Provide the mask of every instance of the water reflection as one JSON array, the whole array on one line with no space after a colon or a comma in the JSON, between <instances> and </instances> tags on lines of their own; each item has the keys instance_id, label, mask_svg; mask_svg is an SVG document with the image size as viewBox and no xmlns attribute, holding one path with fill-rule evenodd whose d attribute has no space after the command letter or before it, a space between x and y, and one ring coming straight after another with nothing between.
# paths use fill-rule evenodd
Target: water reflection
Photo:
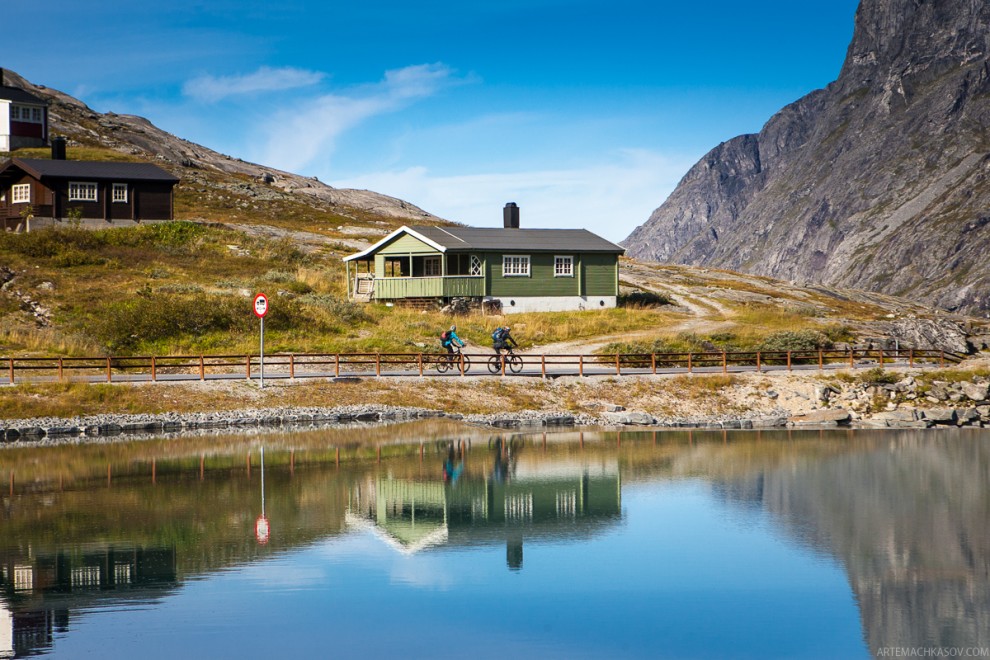
<instances>
[{"instance_id":1,"label":"water reflection","mask_svg":"<svg viewBox=\"0 0 990 660\"><path fill-rule=\"evenodd\" d=\"M986 431L592 433L491 435L459 426L302 434L0 451L0 483L4 484L0 514L0 658L51 652L82 613L162 603L177 597L193 580L208 579L234 567L284 560L328 539L367 536L396 556L413 560L474 549L505 548L505 568L483 552L474 563L494 564L503 577L540 579L532 548L563 547L620 553L619 537L638 544L636 535L660 509L640 504L671 498L673 484L688 484L694 502L742 512L747 525L767 521L766 544L782 536L815 555L833 557L844 570L862 628L861 651L892 647L990 647L990 440ZM669 518L671 528L645 536L650 544L632 549L633 556L671 557L674 566L652 579L614 564L615 554L589 555L574 563L609 565L616 593L664 593L680 571L692 577L691 560L677 545L678 518ZM663 635L637 641L640 649L659 650ZM643 603L629 602L626 619L642 616ZM757 595L766 585L752 582L742 589ZM696 648L711 641L699 626ZM267 525L262 543L258 523L263 517ZM731 548L737 556L758 550ZM740 647L728 654L753 655ZM715 587L712 598L728 597Z\"/></svg>"},{"instance_id":2,"label":"water reflection","mask_svg":"<svg viewBox=\"0 0 990 660\"><path fill-rule=\"evenodd\" d=\"M386 474L373 475L353 489L348 509L347 524L361 529L370 525L386 543L404 553L415 553L439 545L473 545L505 543L508 568L516 570L522 569L524 540L560 537L575 539L590 536L621 518L621 495L618 461L613 458L593 466L579 462L558 461L517 467L518 455L525 445L520 436L494 438L489 440L492 468L486 472L469 472L462 477L466 442L451 442L442 469L442 479L405 479Z\"/></svg>"}]
</instances>

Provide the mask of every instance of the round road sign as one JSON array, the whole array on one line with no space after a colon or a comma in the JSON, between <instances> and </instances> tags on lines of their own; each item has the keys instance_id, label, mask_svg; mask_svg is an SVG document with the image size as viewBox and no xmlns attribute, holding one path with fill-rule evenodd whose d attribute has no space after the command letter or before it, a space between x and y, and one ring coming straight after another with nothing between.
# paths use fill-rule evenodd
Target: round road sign
<instances>
[{"instance_id":1,"label":"round road sign","mask_svg":"<svg viewBox=\"0 0 990 660\"><path fill-rule=\"evenodd\" d=\"M260 293L255 296L253 306L254 312L259 318L263 318L268 313L268 300L264 293Z\"/></svg>"}]
</instances>

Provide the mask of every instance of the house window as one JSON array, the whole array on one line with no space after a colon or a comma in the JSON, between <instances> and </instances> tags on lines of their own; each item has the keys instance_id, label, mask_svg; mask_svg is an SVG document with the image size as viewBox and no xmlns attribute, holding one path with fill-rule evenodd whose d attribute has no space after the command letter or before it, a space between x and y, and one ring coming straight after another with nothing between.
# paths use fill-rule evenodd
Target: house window
<instances>
[{"instance_id":1,"label":"house window","mask_svg":"<svg viewBox=\"0 0 990 660\"><path fill-rule=\"evenodd\" d=\"M516 276L530 276L530 259L529 255L503 255L503 277Z\"/></svg>"},{"instance_id":2,"label":"house window","mask_svg":"<svg viewBox=\"0 0 990 660\"><path fill-rule=\"evenodd\" d=\"M437 257L424 257L424 276L428 277L441 275L441 259L438 255Z\"/></svg>"},{"instance_id":3,"label":"house window","mask_svg":"<svg viewBox=\"0 0 990 660\"><path fill-rule=\"evenodd\" d=\"M471 276L482 276L482 262L480 258L476 255L471 255L470 260L470 272L469 270Z\"/></svg>"},{"instance_id":4,"label":"house window","mask_svg":"<svg viewBox=\"0 0 990 660\"><path fill-rule=\"evenodd\" d=\"M12 121L16 121L20 119L20 108L17 106L12 106L10 110L10 117Z\"/></svg>"},{"instance_id":5,"label":"house window","mask_svg":"<svg viewBox=\"0 0 990 660\"><path fill-rule=\"evenodd\" d=\"M38 123L42 123L42 114L41 109L35 107L32 111L32 121Z\"/></svg>"},{"instance_id":6,"label":"house window","mask_svg":"<svg viewBox=\"0 0 990 660\"><path fill-rule=\"evenodd\" d=\"M554 261L554 277L573 277L573 256L555 256Z\"/></svg>"},{"instance_id":7,"label":"house window","mask_svg":"<svg viewBox=\"0 0 990 660\"><path fill-rule=\"evenodd\" d=\"M97 184L86 182L69 182L69 201L97 201Z\"/></svg>"},{"instance_id":8,"label":"house window","mask_svg":"<svg viewBox=\"0 0 990 660\"><path fill-rule=\"evenodd\" d=\"M114 183L112 189L112 201L124 203L128 202L128 185L125 183Z\"/></svg>"},{"instance_id":9,"label":"house window","mask_svg":"<svg viewBox=\"0 0 990 660\"><path fill-rule=\"evenodd\" d=\"M12 187L11 196L12 203L31 203L31 184L19 184Z\"/></svg>"}]
</instances>

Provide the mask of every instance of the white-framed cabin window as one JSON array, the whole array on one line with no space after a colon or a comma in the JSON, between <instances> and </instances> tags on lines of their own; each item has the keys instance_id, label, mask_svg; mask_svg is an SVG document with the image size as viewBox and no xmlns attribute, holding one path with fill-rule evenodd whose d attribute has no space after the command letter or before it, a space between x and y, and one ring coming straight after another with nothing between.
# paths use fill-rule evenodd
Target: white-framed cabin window
<instances>
[{"instance_id":1,"label":"white-framed cabin window","mask_svg":"<svg viewBox=\"0 0 990 660\"><path fill-rule=\"evenodd\" d=\"M18 184L11 187L11 203L31 203L31 184Z\"/></svg>"},{"instance_id":2,"label":"white-framed cabin window","mask_svg":"<svg viewBox=\"0 0 990 660\"><path fill-rule=\"evenodd\" d=\"M87 182L69 182L69 201L98 201L97 187L97 183Z\"/></svg>"},{"instance_id":3,"label":"white-framed cabin window","mask_svg":"<svg viewBox=\"0 0 990 660\"><path fill-rule=\"evenodd\" d=\"M526 277L530 276L530 255L503 255L503 277L517 276Z\"/></svg>"},{"instance_id":4,"label":"white-framed cabin window","mask_svg":"<svg viewBox=\"0 0 990 660\"><path fill-rule=\"evenodd\" d=\"M573 264L573 256L566 256L556 255L554 258L554 277L574 277Z\"/></svg>"},{"instance_id":5,"label":"white-framed cabin window","mask_svg":"<svg viewBox=\"0 0 990 660\"><path fill-rule=\"evenodd\" d=\"M114 183L112 187L112 202L127 203L128 201L128 184L124 183Z\"/></svg>"},{"instance_id":6,"label":"white-framed cabin window","mask_svg":"<svg viewBox=\"0 0 990 660\"><path fill-rule=\"evenodd\" d=\"M469 272L471 276L479 276L483 275L483 271L482 260L476 255L470 255L470 270Z\"/></svg>"},{"instance_id":7,"label":"white-framed cabin window","mask_svg":"<svg viewBox=\"0 0 990 660\"><path fill-rule=\"evenodd\" d=\"M429 277L434 277L442 275L441 256L429 256L424 258L424 276Z\"/></svg>"}]
</instances>

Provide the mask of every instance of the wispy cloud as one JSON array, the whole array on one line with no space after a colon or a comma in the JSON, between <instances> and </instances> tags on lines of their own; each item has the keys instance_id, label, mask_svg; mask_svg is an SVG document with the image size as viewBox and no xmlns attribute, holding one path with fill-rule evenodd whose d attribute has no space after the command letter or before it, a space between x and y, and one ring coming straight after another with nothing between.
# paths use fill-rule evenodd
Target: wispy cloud
<instances>
[{"instance_id":1,"label":"wispy cloud","mask_svg":"<svg viewBox=\"0 0 990 660\"><path fill-rule=\"evenodd\" d=\"M426 168L412 167L401 171L374 173L332 183L339 187L369 189L407 200L436 215L475 226L500 226L502 221L501 208L509 201L518 202L522 208L522 225L533 228L586 228L616 242L623 239L658 207L693 163L697 155L672 157L645 150L623 150L600 156L600 164L568 169L491 173L456 176L433 176Z\"/></svg>"},{"instance_id":2,"label":"wispy cloud","mask_svg":"<svg viewBox=\"0 0 990 660\"><path fill-rule=\"evenodd\" d=\"M313 162L318 155L325 155L332 152L335 140L343 133L372 117L399 110L418 100L431 96L455 81L453 71L442 64L423 64L387 71L382 81L358 87L345 94L329 94L304 102L295 103L292 108L279 112L268 118L260 131L266 138L257 156L258 161L290 171L298 172Z\"/></svg>"},{"instance_id":3,"label":"wispy cloud","mask_svg":"<svg viewBox=\"0 0 990 660\"><path fill-rule=\"evenodd\" d=\"M204 75L188 81L183 87L183 94L200 102L213 103L231 97L274 91L281 91L311 86L317 84L325 77L324 73L288 67L275 68L264 66L252 73L239 76L220 76Z\"/></svg>"}]
</instances>

